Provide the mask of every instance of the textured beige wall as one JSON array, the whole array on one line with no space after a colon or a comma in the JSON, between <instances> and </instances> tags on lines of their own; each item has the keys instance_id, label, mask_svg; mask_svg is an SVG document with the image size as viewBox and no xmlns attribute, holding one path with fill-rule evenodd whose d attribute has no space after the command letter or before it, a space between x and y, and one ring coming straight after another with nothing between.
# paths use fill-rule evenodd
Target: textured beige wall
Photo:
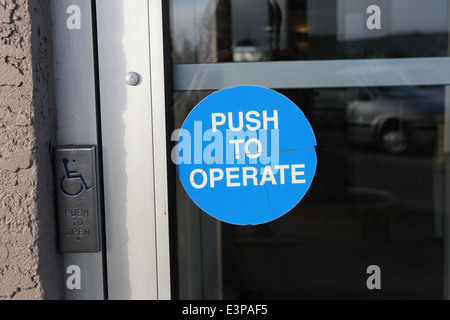
<instances>
[{"instance_id":1,"label":"textured beige wall","mask_svg":"<svg viewBox=\"0 0 450 320\"><path fill-rule=\"evenodd\" d=\"M61 295L62 272L59 268L59 257L57 253L51 163L51 150L54 134L54 120L51 69L51 60L49 0L0 0L0 299L59 299Z\"/></svg>"}]
</instances>

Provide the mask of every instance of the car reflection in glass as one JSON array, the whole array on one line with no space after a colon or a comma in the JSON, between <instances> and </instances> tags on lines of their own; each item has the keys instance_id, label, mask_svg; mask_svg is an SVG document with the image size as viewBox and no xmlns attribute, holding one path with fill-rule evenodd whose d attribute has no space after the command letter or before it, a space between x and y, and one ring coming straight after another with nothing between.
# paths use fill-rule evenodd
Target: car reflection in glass
<instances>
[{"instance_id":1,"label":"car reflection in glass","mask_svg":"<svg viewBox=\"0 0 450 320\"><path fill-rule=\"evenodd\" d=\"M444 112L444 93L442 88L394 87L377 87L375 88L355 88L351 95L355 97L347 103L347 118L349 139L353 142L363 142L378 146L383 151L390 154L403 154L415 147L431 147L436 140L437 129Z\"/></svg>"}]
</instances>

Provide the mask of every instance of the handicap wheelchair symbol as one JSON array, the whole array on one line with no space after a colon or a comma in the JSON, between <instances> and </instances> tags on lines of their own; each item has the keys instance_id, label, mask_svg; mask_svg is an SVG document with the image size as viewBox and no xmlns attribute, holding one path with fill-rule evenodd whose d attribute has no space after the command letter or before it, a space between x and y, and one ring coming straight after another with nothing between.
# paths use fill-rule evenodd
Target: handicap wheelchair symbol
<instances>
[{"instance_id":1,"label":"handicap wheelchair symbol","mask_svg":"<svg viewBox=\"0 0 450 320\"><path fill-rule=\"evenodd\" d=\"M65 158L62 161L65 172L64 176L60 179L60 188L62 192L66 195L70 197L77 197L84 189L88 192L91 188L87 184L83 176L80 173L79 175L77 170L69 170L69 159ZM76 183L73 182L76 181Z\"/></svg>"}]
</instances>

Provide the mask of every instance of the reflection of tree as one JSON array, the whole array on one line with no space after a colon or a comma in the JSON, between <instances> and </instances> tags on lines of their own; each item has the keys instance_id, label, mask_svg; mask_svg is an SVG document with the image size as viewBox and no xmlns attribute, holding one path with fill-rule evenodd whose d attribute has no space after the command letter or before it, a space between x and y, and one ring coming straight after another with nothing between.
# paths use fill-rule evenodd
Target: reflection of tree
<instances>
[{"instance_id":1,"label":"reflection of tree","mask_svg":"<svg viewBox=\"0 0 450 320\"><path fill-rule=\"evenodd\" d=\"M269 40L270 46L272 51L278 51L280 48L280 37L282 21L283 18L281 8L276 0L269 0L268 3L269 20L269 24L267 28L267 31L269 35Z\"/></svg>"},{"instance_id":2,"label":"reflection of tree","mask_svg":"<svg viewBox=\"0 0 450 320\"><path fill-rule=\"evenodd\" d=\"M198 41L195 46L195 51L191 42L184 37L183 52L173 52L175 64L177 59L182 62L186 62L185 58L191 51L196 58L187 60L197 63L204 64L194 76L191 80L190 87L187 91L181 92L174 93L175 123L181 126L186 117L192 109L199 101L205 97L206 92L201 92L196 88L203 87L206 80L205 76L206 72L201 71L209 67L209 63L232 61L232 35L231 0L210 0L206 6L201 16L197 26Z\"/></svg>"},{"instance_id":3,"label":"reflection of tree","mask_svg":"<svg viewBox=\"0 0 450 320\"><path fill-rule=\"evenodd\" d=\"M174 45L172 49L172 55L173 63L176 64L180 63L193 62L194 60L195 55L194 46L190 40L183 34L178 37L175 41L172 42L175 44L181 43L183 44L179 47L178 47Z\"/></svg>"},{"instance_id":4,"label":"reflection of tree","mask_svg":"<svg viewBox=\"0 0 450 320\"><path fill-rule=\"evenodd\" d=\"M232 61L232 29L231 8L231 4L230 0L221 0L216 4L216 0L211 0L206 7L199 24L199 38L200 38L197 49L197 62L201 63L222 62L227 62Z\"/></svg>"}]
</instances>

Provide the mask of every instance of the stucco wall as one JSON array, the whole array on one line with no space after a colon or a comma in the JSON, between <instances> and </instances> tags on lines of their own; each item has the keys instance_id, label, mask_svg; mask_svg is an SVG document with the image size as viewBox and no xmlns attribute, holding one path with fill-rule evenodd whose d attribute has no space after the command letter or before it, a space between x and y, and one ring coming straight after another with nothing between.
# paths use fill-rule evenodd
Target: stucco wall
<instances>
[{"instance_id":1,"label":"stucco wall","mask_svg":"<svg viewBox=\"0 0 450 320\"><path fill-rule=\"evenodd\" d=\"M54 132L54 119L51 68L51 56L49 0L0 0L0 299L59 299L61 295L62 272L59 268L59 257L57 251L56 240L51 155Z\"/></svg>"}]
</instances>

